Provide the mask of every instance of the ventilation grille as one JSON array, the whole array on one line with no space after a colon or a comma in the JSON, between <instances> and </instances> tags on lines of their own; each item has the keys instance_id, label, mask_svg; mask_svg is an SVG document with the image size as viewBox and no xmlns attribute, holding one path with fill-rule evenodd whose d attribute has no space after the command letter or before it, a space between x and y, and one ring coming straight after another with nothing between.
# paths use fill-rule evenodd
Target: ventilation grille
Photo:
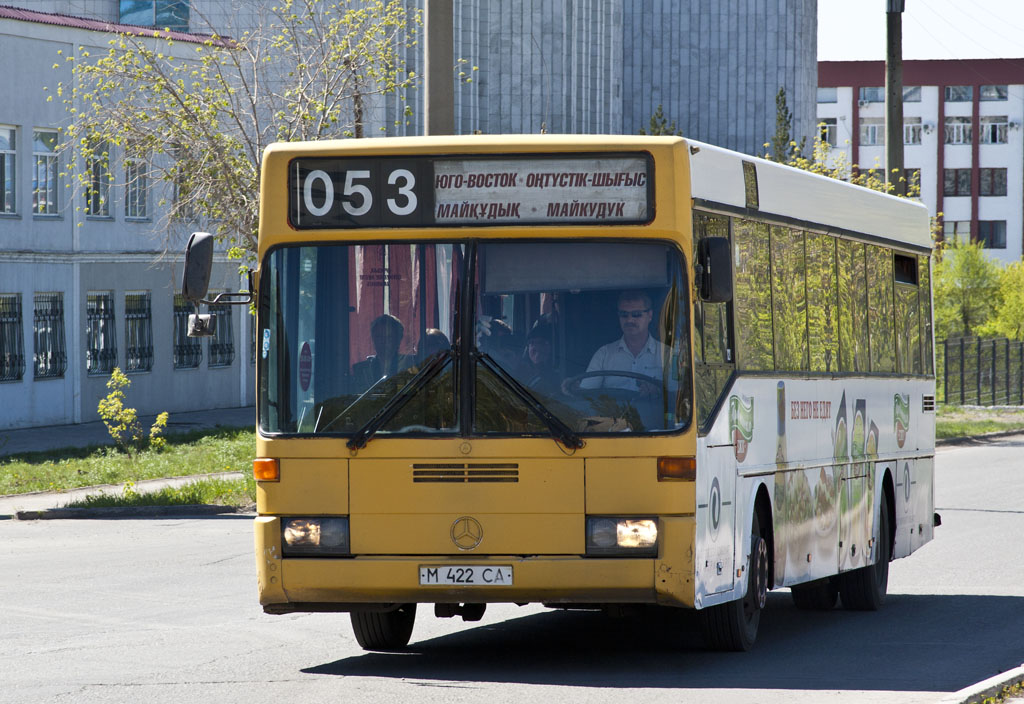
<instances>
[{"instance_id":1,"label":"ventilation grille","mask_svg":"<svg viewBox=\"0 0 1024 704\"><path fill-rule=\"evenodd\" d=\"M519 479L518 465L514 463L481 464L477 463L431 463L431 464L413 464L413 483L517 483Z\"/></svg>"},{"instance_id":2,"label":"ventilation grille","mask_svg":"<svg viewBox=\"0 0 1024 704\"><path fill-rule=\"evenodd\" d=\"M935 395L924 395L922 398L922 412L935 412Z\"/></svg>"}]
</instances>

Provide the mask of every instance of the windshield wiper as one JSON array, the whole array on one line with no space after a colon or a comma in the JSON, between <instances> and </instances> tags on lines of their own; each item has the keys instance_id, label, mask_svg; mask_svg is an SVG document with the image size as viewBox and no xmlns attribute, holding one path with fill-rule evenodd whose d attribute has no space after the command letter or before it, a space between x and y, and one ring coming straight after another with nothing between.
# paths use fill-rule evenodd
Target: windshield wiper
<instances>
[{"instance_id":1,"label":"windshield wiper","mask_svg":"<svg viewBox=\"0 0 1024 704\"><path fill-rule=\"evenodd\" d=\"M371 437L403 407L440 372L453 357L451 349L438 353L428 362L364 424L358 428L346 444L349 449L356 450L365 446ZM335 421L331 421L325 428L330 426Z\"/></svg>"},{"instance_id":2,"label":"windshield wiper","mask_svg":"<svg viewBox=\"0 0 1024 704\"><path fill-rule=\"evenodd\" d=\"M476 350L471 354L488 369L506 386L530 408L547 426L555 440L570 449L577 449L582 448L584 444L580 436L559 418L552 413L524 386L492 358L487 354Z\"/></svg>"}]
</instances>

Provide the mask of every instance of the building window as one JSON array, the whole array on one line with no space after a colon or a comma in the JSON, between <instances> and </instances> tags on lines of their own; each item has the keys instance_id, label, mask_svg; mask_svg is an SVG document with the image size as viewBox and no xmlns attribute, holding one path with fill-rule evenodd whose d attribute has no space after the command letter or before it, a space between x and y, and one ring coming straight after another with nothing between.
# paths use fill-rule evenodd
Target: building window
<instances>
[{"instance_id":1,"label":"building window","mask_svg":"<svg viewBox=\"0 0 1024 704\"><path fill-rule=\"evenodd\" d=\"M820 137L822 142L833 146L837 145L837 118L821 118L819 121Z\"/></svg>"},{"instance_id":2,"label":"building window","mask_svg":"<svg viewBox=\"0 0 1024 704\"><path fill-rule=\"evenodd\" d=\"M921 175L921 168L904 168L903 172L903 176L907 189L914 188L920 189Z\"/></svg>"},{"instance_id":3,"label":"building window","mask_svg":"<svg viewBox=\"0 0 1024 704\"><path fill-rule=\"evenodd\" d=\"M817 87L817 103L837 103L837 87Z\"/></svg>"},{"instance_id":4,"label":"building window","mask_svg":"<svg viewBox=\"0 0 1024 704\"><path fill-rule=\"evenodd\" d=\"M864 146L883 146L885 143L885 138L884 119L878 118L863 118L860 122L860 143Z\"/></svg>"},{"instance_id":5,"label":"building window","mask_svg":"<svg viewBox=\"0 0 1024 704\"><path fill-rule=\"evenodd\" d=\"M64 322L63 292L50 292L48 293L36 293L34 297L34 377L38 379L63 377L67 363Z\"/></svg>"},{"instance_id":6,"label":"building window","mask_svg":"<svg viewBox=\"0 0 1024 704\"><path fill-rule=\"evenodd\" d=\"M984 85L980 87L979 97L981 101L1006 101L1008 98L1008 85Z\"/></svg>"},{"instance_id":7,"label":"building window","mask_svg":"<svg viewBox=\"0 0 1024 704\"><path fill-rule=\"evenodd\" d=\"M970 242L970 221L943 221L943 240L948 243L952 244L960 242Z\"/></svg>"},{"instance_id":8,"label":"building window","mask_svg":"<svg viewBox=\"0 0 1024 704\"><path fill-rule=\"evenodd\" d=\"M987 249L1006 249L1006 221L978 221L978 241L982 243L983 247Z\"/></svg>"},{"instance_id":9,"label":"building window","mask_svg":"<svg viewBox=\"0 0 1024 704\"><path fill-rule=\"evenodd\" d=\"M151 305L151 295L149 291L127 293L125 299L126 371L131 372L149 371L152 369L153 355Z\"/></svg>"},{"instance_id":10,"label":"building window","mask_svg":"<svg viewBox=\"0 0 1024 704\"><path fill-rule=\"evenodd\" d=\"M58 140L58 132L54 130L39 129L33 131L33 159L34 163L33 178L33 199L32 210L33 214L52 215L58 214L58 188L59 184L58 157L56 151Z\"/></svg>"},{"instance_id":11,"label":"building window","mask_svg":"<svg viewBox=\"0 0 1024 704\"><path fill-rule=\"evenodd\" d=\"M110 217L109 201L110 176L109 171L109 144L101 141L89 145L89 154L86 160L86 165L89 183L86 193L85 213L90 216L103 217Z\"/></svg>"},{"instance_id":12,"label":"building window","mask_svg":"<svg viewBox=\"0 0 1024 704\"><path fill-rule=\"evenodd\" d=\"M921 86L903 86L903 102L921 102Z\"/></svg>"},{"instance_id":13,"label":"building window","mask_svg":"<svg viewBox=\"0 0 1024 704\"><path fill-rule=\"evenodd\" d=\"M147 166L145 157L125 157L125 217L131 219L148 219L148 177Z\"/></svg>"},{"instance_id":14,"label":"building window","mask_svg":"<svg viewBox=\"0 0 1024 704\"><path fill-rule=\"evenodd\" d=\"M980 175L979 195L984 196L1007 196L1007 168L980 168Z\"/></svg>"},{"instance_id":15,"label":"building window","mask_svg":"<svg viewBox=\"0 0 1024 704\"><path fill-rule=\"evenodd\" d=\"M944 90L945 102L970 102L972 99L972 86L945 86Z\"/></svg>"},{"instance_id":16,"label":"building window","mask_svg":"<svg viewBox=\"0 0 1024 704\"><path fill-rule=\"evenodd\" d=\"M920 117L904 117L903 142L906 145L916 145L921 144L922 128L922 122Z\"/></svg>"},{"instance_id":17,"label":"building window","mask_svg":"<svg viewBox=\"0 0 1024 704\"><path fill-rule=\"evenodd\" d=\"M173 364L175 369L189 369L198 367L202 359L202 338L187 336L189 315L195 311L194 306L179 293L174 295L173 312L174 325Z\"/></svg>"},{"instance_id":18,"label":"building window","mask_svg":"<svg viewBox=\"0 0 1024 704\"><path fill-rule=\"evenodd\" d=\"M12 127L0 126L0 213L12 214L16 212L16 185L17 181L16 160L16 129Z\"/></svg>"},{"instance_id":19,"label":"building window","mask_svg":"<svg viewBox=\"0 0 1024 704\"><path fill-rule=\"evenodd\" d=\"M119 21L123 24L160 28L183 32L189 32L189 18L190 10L188 0L120 0Z\"/></svg>"},{"instance_id":20,"label":"building window","mask_svg":"<svg viewBox=\"0 0 1024 704\"><path fill-rule=\"evenodd\" d=\"M972 123L970 117L945 117L945 144L970 144Z\"/></svg>"},{"instance_id":21,"label":"building window","mask_svg":"<svg viewBox=\"0 0 1024 704\"><path fill-rule=\"evenodd\" d=\"M884 87L879 86L877 87L861 87L859 90L859 101L871 103L872 102L885 102L885 92Z\"/></svg>"},{"instance_id":22,"label":"building window","mask_svg":"<svg viewBox=\"0 0 1024 704\"><path fill-rule=\"evenodd\" d=\"M16 381L23 379L25 364L22 315L21 294L0 294L0 381Z\"/></svg>"},{"instance_id":23,"label":"building window","mask_svg":"<svg viewBox=\"0 0 1024 704\"><path fill-rule=\"evenodd\" d=\"M87 294L86 353L87 373L93 375L110 374L117 363L117 352L113 294L109 292L92 292Z\"/></svg>"},{"instance_id":24,"label":"building window","mask_svg":"<svg viewBox=\"0 0 1024 704\"><path fill-rule=\"evenodd\" d=\"M216 316L216 324L215 335L210 341L209 367L215 367L230 366L234 358L232 315L231 306L224 304L211 304L208 311Z\"/></svg>"},{"instance_id":25,"label":"building window","mask_svg":"<svg viewBox=\"0 0 1024 704\"><path fill-rule=\"evenodd\" d=\"M981 144L1003 144L1007 143L1008 129L1008 116L987 116L980 118L980 129L979 140Z\"/></svg>"},{"instance_id":26,"label":"building window","mask_svg":"<svg viewBox=\"0 0 1024 704\"><path fill-rule=\"evenodd\" d=\"M943 196L971 196L971 169L967 168L962 169L944 169L944 181Z\"/></svg>"}]
</instances>

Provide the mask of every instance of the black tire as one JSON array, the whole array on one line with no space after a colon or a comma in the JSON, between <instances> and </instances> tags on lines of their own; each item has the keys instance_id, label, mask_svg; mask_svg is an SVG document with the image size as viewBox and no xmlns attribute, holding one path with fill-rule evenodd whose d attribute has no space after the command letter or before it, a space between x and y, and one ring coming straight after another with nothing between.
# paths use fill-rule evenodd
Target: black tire
<instances>
[{"instance_id":1,"label":"black tire","mask_svg":"<svg viewBox=\"0 0 1024 704\"><path fill-rule=\"evenodd\" d=\"M891 554L891 533L888 496L883 489L880 508L877 558L875 563L840 575L837 579L841 599L845 610L876 611L883 605L887 590L887 584Z\"/></svg>"},{"instance_id":2,"label":"black tire","mask_svg":"<svg viewBox=\"0 0 1024 704\"><path fill-rule=\"evenodd\" d=\"M698 612L705 644L713 650L741 652L749 651L756 640L761 611L765 604L767 590L769 561L767 551L767 543L760 529L759 520L755 511L751 532L752 538L751 552L747 567L747 588L744 598L706 608Z\"/></svg>"},{"instance_id":3,"label":"black tire","mask_svg":"<svg viewBox=\"0 0 1024 704\"><path fill-rule=\"evenodd\" d=\"M838 595L838 590L831 578L827 578L791 587L792 596L794 604L798 609L805 610L825 611L833 609L837 605Z\"/></svg>"},{"instance_id":4,"label":"black tire","mask_svg":"<svg viewBox=\"0 0 1024 704\"><path fill-rule=\"evenodd\" d=\"M362 649L374 651L391 651L400 650L407 646L410 640L416 613L416 603L402 605L391 611L354 611L350 613L354 634Z\"/></svg>"}]
</instances>

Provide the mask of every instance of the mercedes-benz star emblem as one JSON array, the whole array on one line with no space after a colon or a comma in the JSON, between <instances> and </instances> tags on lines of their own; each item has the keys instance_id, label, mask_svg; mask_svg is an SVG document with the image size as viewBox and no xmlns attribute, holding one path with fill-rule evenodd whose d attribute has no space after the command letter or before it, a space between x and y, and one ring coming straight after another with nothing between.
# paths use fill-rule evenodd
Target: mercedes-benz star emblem
<instances>
[{"instance_id":1,"label":"mercedes-benz star emblem","mask_svg":"<svg viewBox=\"0 0 1024 704\"><path fill-rule=\"evenodd\" d=\"M481 542L483 535L483 530L480 522L473 518L466 515L455 520L452 525L450 533L452 541L458 549L466 551L475 549Z\"/></svg>"}]
</instances>

